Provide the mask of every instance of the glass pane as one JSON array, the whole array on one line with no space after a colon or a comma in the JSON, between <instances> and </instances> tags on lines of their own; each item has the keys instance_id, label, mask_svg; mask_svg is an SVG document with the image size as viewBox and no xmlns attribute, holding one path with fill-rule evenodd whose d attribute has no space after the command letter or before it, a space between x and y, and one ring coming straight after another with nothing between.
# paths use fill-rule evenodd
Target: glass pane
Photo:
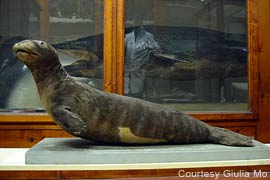
<instances>
[{"instance_id":1,"label":"glass pane","mask_svg":"<svg viewBox=\"0 0 270 180\"><path fill-rule=\"evenodd\" d=\"M81 81L95 86L100 89L103 89L103 0L51 0L47 1L43 0L29 0L25 1L19 0L1 0L0 3L0 109L12 109L35 110L42 109L34 82L30 72L25 65L24 65L14 57L11 48L17 42L27 38L34 39L40 39L45 40L52 44L57 49L61 62L69 73Z\"/></svg>"},{"instance_id":2,"label":"glass pane","mask_svg":"<svg viewBox=\"0 0 270 180\"><path fill-rule=\"evenodd\" d=\"M240 0L235 1L227 0L126 0L126 20L125 49L125 94L129 96L136 97L169 106L181 111L229 111L248 110L247 38L246 11L246 0Z\"/></svg>"}]
</instances>

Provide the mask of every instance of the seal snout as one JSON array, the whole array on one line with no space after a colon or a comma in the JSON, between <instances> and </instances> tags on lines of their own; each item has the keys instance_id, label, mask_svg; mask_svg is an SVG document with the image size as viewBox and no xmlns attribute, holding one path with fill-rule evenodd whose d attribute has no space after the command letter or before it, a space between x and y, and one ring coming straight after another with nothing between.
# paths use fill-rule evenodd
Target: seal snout
<instances>
[{"instance_id":1,"label":"seal snout","mask_svg":"<svg viewBox=\"0 0 270 180\"><path fill-rule=\"evenodd\" d=\"M19 43L17 43L13 46L12 50L15 55L19 50Z\"/></svg>"},{"instance_id":2,"label":"seal snout","mask_svg":"<svg viewBox=\"0 0 270 180\"><path fill-rule=\"evenodd\" d=\"M23 54L27 54L38 55L38 54L35 50L35 45L33 41L31 40L26 40L19 42L14 45L12 49L14 54L16 55Z\"/></svg>"},{"instance_id":3,"label":"seal snout","mask_svg":"<svg viewBox=\"0 0 270 180\"><path fill-rule=\"evenodd\" d=\"M29 53L29 52L23 49L17 48L19 47L14 46L13 49L13 53L16 54L20 52L25 53ZM15 45L16 45L16 44L15 43Z\"/></svg>"},{"instance_id":4,"label":"seal snout","mask_svg":"<svg viewBox=\"0 0 270 180\"><path fill-rule=\"evenodd\" d=\"M23 41L16 43L13 47L12 49L14 54L16 54L20 52L27 53L29 53L29 49L28 51L30 44L30 42L28 41Z\"/></svg>"}]
</instances>

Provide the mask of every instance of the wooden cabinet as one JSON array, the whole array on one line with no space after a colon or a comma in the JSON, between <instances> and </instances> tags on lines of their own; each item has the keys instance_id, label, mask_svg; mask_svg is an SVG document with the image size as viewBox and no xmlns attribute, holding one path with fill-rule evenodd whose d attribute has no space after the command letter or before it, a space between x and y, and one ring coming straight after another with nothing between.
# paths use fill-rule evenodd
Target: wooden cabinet
<instances>
[{"instance_id":1,"label":"wooden cabinet","mask_svg":"<svg viewBox=\"0 0 270 180\"><path fill-rule=\"evenodd\" d=\"M270 54L270 5L269 1L255 0L247 0L247 19L248 41L248 99L249 111L223 112L186 112L189 114L212 125L228 128L241 133L251 136L260 141L266 143L270 141L270 80L270 60L269 62ZM104 0L104 91L120 94L124 94L124 36L125 0ZM45 137L69 137L69 135L62 130L50 119L46 113L16 113L0 112L0 147L30 147ZM48 38L48 23L47 12L44 8L40 14L41 30L41 34L44 39ZM48 7L48 1L40 1L42 7Z\"/></svg>"}]
</instances>

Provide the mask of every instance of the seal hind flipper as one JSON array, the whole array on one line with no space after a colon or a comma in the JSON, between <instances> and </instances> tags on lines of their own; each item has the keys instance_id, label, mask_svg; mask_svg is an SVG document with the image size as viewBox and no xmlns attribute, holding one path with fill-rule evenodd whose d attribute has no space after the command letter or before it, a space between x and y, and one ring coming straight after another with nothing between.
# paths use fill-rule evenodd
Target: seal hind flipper
<instances>
[{"instance_id":1,"label":"seal hind flipper","mask_svg":"<svg viewBox=\"0 0 270 180\"><path fill-rule=\"evenodd\" d=\"M209 137L212 142L225 145L234 146L254 146L253 141L252 143L252 138L250 137L245 136L234 132L226 129L216 127L212 127L210 131L210 137Z\"/></svg>"},{"instance_id":2,"label":"seal hind flipper","mask_svg":"<svg viewBox=\"0 0 270 180\"><path fill-rule=\"evenodd\" d=\"M60 126L66 131L70 133L75 136L82 137L86 135L87 133L87 127L85 123L79 115L71 111L70 107L64 106L59 105L52 108L52 116L55 122Z\"/></svg>"}]
</instances>

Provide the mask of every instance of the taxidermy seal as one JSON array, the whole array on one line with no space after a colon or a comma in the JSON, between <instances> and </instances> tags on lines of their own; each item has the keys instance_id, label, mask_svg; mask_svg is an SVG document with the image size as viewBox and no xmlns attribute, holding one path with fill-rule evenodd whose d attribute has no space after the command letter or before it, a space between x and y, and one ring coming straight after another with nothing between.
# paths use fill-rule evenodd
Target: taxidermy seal
<instances>
[{"instance_id":1,"label":"taxidermy seal","mask_svg":"<svg viewBox=\"0 0 270 180\"><path fill-rule=\"evenodd\" d=\"M217 143L226 145L245 146L252 146L252 139L243 135L224 129L211 126L181 112L176 111L163 106L138 99L105 92L99 90L87 84L81 83L72 79L60 64L56 50L49 44L43 41L29 40L24 40L14 45L13 51L16 55L30 70L35 80L41 101L50 117L61 127L66 131L75 136L90 140L107 143L114 144L124 143L129 144L176 144L199 143Z\"/></svg>"}]
</instances>

